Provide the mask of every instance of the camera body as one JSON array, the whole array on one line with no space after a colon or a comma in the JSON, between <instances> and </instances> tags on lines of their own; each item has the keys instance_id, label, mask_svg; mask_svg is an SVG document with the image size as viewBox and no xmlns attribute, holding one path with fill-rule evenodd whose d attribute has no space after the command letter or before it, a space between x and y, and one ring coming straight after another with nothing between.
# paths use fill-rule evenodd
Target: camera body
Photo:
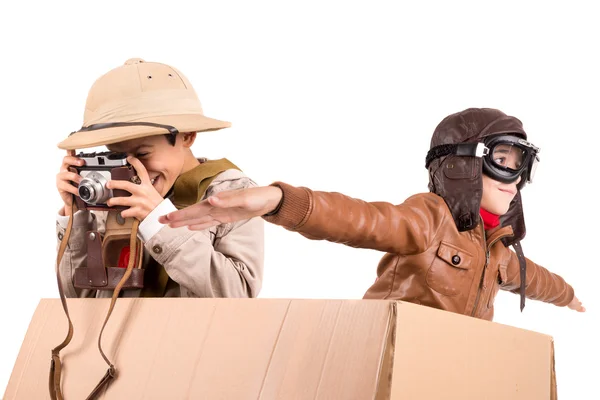
<instances>
[{"instance_id":1,"label":"camera body","mask_svg":"<svg viewBox=\"0 0 600 400\"><path fill-rule=\"evenodd\" d=\"M129 192L117 189L113 190L106 188L106 184L111 180L126 180L135 183L139 183L139 178L134 169L126 160L127 156L126 153L107 152L80 153L76 156L86 162L82 167L75 167L77 173L83 178L78 187L78 196L74 197L78 208L84 210L103 210L118 209L122 210L128 208L116 206L110 208L106 203L111 197L123 197L132 196Z\"/></svg>"}]
</instances>

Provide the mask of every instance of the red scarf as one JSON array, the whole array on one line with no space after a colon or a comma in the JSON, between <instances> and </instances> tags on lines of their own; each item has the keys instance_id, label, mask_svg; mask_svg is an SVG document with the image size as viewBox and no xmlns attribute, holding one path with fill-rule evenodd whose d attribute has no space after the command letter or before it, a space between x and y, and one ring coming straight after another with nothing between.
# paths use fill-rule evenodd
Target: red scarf
<instances>
[{"instance_id":1,"label":"red scarf","mask_svg":"<svg viewBox=\"0 0 600 400\"><path fill-rule=\"evenodd\" d=\"M489 212L486 210L482 208L480 208L480 214L483 220L484 224L484 229L487 230L497 227L500 223L500 216Z\"/></svg>"}]
</instances>

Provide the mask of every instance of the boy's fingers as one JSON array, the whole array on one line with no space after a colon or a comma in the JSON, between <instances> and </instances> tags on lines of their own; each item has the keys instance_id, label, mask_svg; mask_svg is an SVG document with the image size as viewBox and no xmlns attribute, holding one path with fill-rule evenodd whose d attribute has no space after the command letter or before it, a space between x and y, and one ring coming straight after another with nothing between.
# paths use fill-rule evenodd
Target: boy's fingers
<instances>
[{"instance_id":1,"label":"boy's fingers","mask_svg":"<svg viewBox=\"0 0 600 400\"><path fill-rule=\"evenodd\" d=\"M134 168L135 169L138 176L140 178L142 182L146 183L150 183L150 179L146 169L139 159L131 156L126 159Z\"/></svg>"},{"instance_id":2,"label":"boy's fingers","mask_svg":"<svg viewBox=\"0 0 600 400\"><path fill-rule=\"evenodd\" d=\"M133 205L132 198L133 197L111 197L107 202L108 205L112 207L113 206L126 206L130 207Z\"/></svg>"},{"instance_id":3,"label":"boy's fingers","mask_svg":"<svg viewBox=\"0 0 600 400\"><path fill-rule=\"evenodd\" d=\"M80 183L82 179L82 178L79 174L66 170L68 171L63 171L59 173L58 178L63 181L70 181L78 183Z\"/></svg>"},{"instance_id":4,"label":"boy's fingers","mask_svg":"<svg viewBox=\"0 0 600 400\"><path fill-rule=\"evenodd\" d=\"M203 223L207 221L212 221L215 219L210 214L214 208L222 208L243 207L245 200L244 195L238 190L233 190L219 193L206 199L199 203L164 215L159 218L159 222L164 224L169 223L169 226L173 228L188 225Z\"/></svg>"},{"instance_id":5,"label":"boy's fingers","mask_svg":"<svg viewBox=\"0 0 600 400\"><path fill-rule=\"evenodd\" d=\"M207 199L210 204L216 207L226 207L227 200L223 200L218 197L218 193L217 195L211 196Z\"/></svg>"},{"instance_id":6,"label":"boy's fingers","mask_svg":"<svg viewBox=\"0 0 600 400\"><path fill-rule=\"evenodd\" d=\"M66 156L63 158L63 162L61 166L61 170L68 170L69 167L74 166L80 166L84 165L84 161L76 157L70 156Z\"/></svg>"},{"instance_id":7,"label":"boy's fingers","mask_svg":"<svg viewBox=\"0 0 600 400\"><path fill-rule=\"evenodd\" d=\"M185 208L180 210L174 211L163 216L165 221L166 222L170 222L188 220L200 218L208 214L211 207L205 200L201 202L191 206Z\"/></svg>"},{"instance_id":8,"label":"boy's fingers","mask_svg":"<svg viewBox=\"0 0 600 400\"><path fill-rule=\"evenodd\" d=\"M64 181L60 181L58 184L58 188L63 191L66 192L73 194L78 196L78 188Z\"/></svg>"},{"instance_id":9,"label":"boy's fingers","mask_svg":"<svg viewBox=\"0 0 600 400\"><path fill-rule=\"evenodd\" d=\"M207 199L209 203L213 206L221 208L225 208L242 207L245 205L245 197L244 193L240 190L231 190L218 193L212 196Z\"/></svg>"},{"instance_id":10,"label":"boy's fingers","mask_svg":"<svg viewBox=\"0 0 600 400\"><path fill-rule=\"evenodd\" d=\"M130 208L126 210L124 210L121 212L121 216L124 218L135 218L137 214L137 209L135 208Z\"/></svg>"},{"instance_id":11,"label":"boy's fingers","mask_svg":"<svg viewBox=\"0 0 600 400\"><path fill-rule=\"evenodd\" d=\"M169 226L173 228L177 228L183 226L195 225L211 223L215 220L210 216L202 216L204 217L186 219L182 220L175 221L171 221L169 222Z\"/></svg>"},{"instance_id":12,"label":"boy's fingers","mask_svg":"<svg viewBox=\"0 0 600 400\"><path fill-rule=\"evenodd\" d=\"M179 221L185 218L185 214L183 217L181 214L188 211L187 209L182 209L184 210L179 210L171 212L160 217L159 218L159 222L163 223L169 223L177 221Z\"/></svg>"},{"instance_id":13,"label":"boy's fingers","mask_svg":"<svg viewBox=\"0 0 600 400\"><path fill-rule=\"evenodd\" d=\"M122 180L112 180L107 183L107 187L112 190L115 189L125 190L133 194L137 194L139 190L139 185L133 183L128 181Z\"/></svg>"}]
</instances>

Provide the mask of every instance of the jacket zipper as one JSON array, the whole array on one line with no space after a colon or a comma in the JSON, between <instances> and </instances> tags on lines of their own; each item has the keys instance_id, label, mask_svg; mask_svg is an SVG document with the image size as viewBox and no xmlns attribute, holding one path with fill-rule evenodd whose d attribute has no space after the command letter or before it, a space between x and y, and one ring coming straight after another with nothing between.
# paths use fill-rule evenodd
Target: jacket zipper
<instances>
[{"instance_id":1,"label":"jacket zipper","mask_svg":"<svg viewBox=\"0 0 600 400\"><path fill-rule=\"evenodd\" d=\"M483 220L481 220L482 232L483 232L484 246L486 258L485 265L484 263L476 297L473 310L470 316L475 316L478 306L481 294L483 288L485 273L488 266L489 261L490 257L490 248L499 240L505 237L510 236L505 234L500 236L494 240L493 240L488 246L486 242L487 240L485 232L485 229L483 225Z\"/></svg>"}]
</instances>

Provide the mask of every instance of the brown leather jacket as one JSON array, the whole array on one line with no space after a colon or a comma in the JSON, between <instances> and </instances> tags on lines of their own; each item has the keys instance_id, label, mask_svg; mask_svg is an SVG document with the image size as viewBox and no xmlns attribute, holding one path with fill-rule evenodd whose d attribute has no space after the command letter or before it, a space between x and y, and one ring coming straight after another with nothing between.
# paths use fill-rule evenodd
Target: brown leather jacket
<instances>
[{"instance_id":1,"label":"brown leather jacket","mask_svg":"<svg viewBox=\"0 0 600 400\"><path fill-rule=\"evenodd\" d=\"M459 232L444 200L436 194L426 193L414 195L399 205L382 202L368 202L348 197L338 193L319 192L278 182L273 184L283 189L283 200L274 214L264 217L267 221L297 232L310 239L341 243L352 247L373 249L386 252L379 264L377 272L378 278L365 294L364 299L397 299L489 320L493 319L495 297L499 289L518 292L520 286L519 263L515 253L503 245L501 238L513 235L511 226L485 232L482 223L471 231ZM562 278L527 259L526 297L543 301L564 307L573 299L574 291Z\"/></svg>"}]
</instances>

